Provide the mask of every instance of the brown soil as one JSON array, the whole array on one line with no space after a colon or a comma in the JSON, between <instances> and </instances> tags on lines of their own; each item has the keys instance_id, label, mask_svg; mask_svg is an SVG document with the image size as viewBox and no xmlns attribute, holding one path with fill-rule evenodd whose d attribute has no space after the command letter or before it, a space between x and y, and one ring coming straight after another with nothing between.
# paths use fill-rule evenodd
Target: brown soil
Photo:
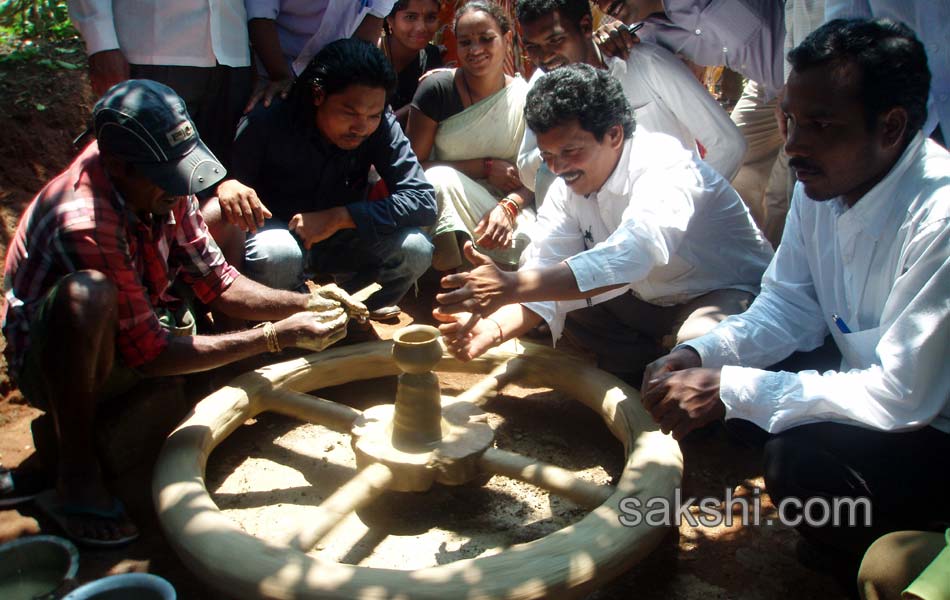
<instances>
[{"instance_id":1,"label":"brown soil","mask_svg":"<svg viewBox=\"0 0 950 600\"><path fill-rule=\"evenodd\" d=\"M831 579L806 570L793 559L796 532L784 526L691 527L686 523L644 562L592 595L591 599L737 598L746 599L841 597ZM360 514L364 521L383 525L395 543L359 546L336 557L349 562L407 568L475 555L491 547L532 539L564 526L584 513L569 503L545 496L529 486L495 476L484 489L440 489L407 502L389 498ZM331 489L352 474L349 445L326 431L267 414L247 424L212 454L207 481L220 506L247 530L267 537L289 521L299 519ZM4 254L20 212L33 195L71 160L73 138L83 131L93 101L83 70L52 70L35 63L0 65L0 214L3 220L0 252ZM620 467L621 449L597 417L571 400L542 389L514 388L487 404L497 433L498 445L585 473L589 479L607 483ZM224 598L192 575L164 541L150 498L150 467L155 453L147 453L147 459L111 482L143 532L141 539L120 551L81 550L80 582L127 571L147 571L161 575L174 583L180 598ZM682 497L723 497L727 490L746 495L763 486L759 451L736 444L720 430L682 445L686 463ZM34 454L29 424L42 413L24 403L2 371L0 377L0 462L12 468ZM58 534L56 526L28 503L17 510L0 512L0 540L36 532ZM323 396L345 402L362 397L360 407L392 399L393 380L379 380L320 392ZM433 287L424 285L420 299L408 303L399 325L426 320ZM188 381L189 397L197 398L230 378L226 372ZM444 377L443 386L459 391L472 383L470 376L453 375ZM767 496L763 495L763 518L776 516ZM390 337L396 325L379 328L382 337ZM80 54L68 54L76 63Z\"/></svg>"}]
</instances>

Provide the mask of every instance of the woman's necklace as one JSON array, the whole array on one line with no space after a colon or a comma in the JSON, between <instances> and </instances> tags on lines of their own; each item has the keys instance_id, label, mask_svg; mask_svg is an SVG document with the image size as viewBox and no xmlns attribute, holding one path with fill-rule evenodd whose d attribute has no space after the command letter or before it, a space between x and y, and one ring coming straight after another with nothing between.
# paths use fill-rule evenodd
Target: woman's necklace
<instances>
[{"instance_id":1,"label":"woman's necklace","mask_svg":"<svg viewBox=\"0 0 950 600\"><path fill-rule=\"evenodd\" d=\"M466 73L463 69L460 68L461 76L465 90L469 98L470 105L474 105L476 102L473 95L468 83ZM498 89L503 89L505 86L505 75L502 71L501 78L502 76L501 87Z\"/></svg>"}]
</instances>

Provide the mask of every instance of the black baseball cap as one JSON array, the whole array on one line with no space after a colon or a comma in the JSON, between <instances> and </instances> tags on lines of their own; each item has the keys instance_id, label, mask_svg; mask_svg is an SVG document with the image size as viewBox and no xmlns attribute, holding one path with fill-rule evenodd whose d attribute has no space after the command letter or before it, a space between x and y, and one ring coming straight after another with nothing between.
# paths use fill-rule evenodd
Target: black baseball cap
<instances>
[{"instance_id":1,"label":"black baseball cap","mask_svg":"<svg viewBox=\"0 0 950 600\"><path fill-rule=\"evenodd\" d=\"M227 170L200 139L196 127L187 112L184 101L169 87L151 80L135 79L121 82L109 89L93 108L93 128L101 151L133 164L152 182L172 195L191 195L208 188L224 178Z\"/></svg>"}]
</instances>

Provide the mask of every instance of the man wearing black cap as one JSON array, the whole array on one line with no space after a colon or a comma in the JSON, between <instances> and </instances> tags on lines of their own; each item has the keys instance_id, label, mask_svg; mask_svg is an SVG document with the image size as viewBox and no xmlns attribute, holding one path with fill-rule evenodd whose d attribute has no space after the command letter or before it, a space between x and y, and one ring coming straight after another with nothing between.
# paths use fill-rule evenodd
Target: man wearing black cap
<instances>
[{"instance_id":1,"label":"man wearing black cap","mask_svg":"<svg viewBox=\"0 0 950 600\"><path fill-rule=\"evenodd\" d=\"M108 546L133 540L138 534L119 502L106 490L93 448L94 420L99 403L129 390L142 377L189 373L213 368L257 354L290 346L321 350L345 336L348 315L366 315L366 308L335 288L308 294L269 289L242 276L225 261L198 211L195 194L219 182L226 170L200 140L183 102L170 88L149 80L129 80L112 87L95 106L93 123L97 140L86 147L64 172L51 181L25 210L6 256L3 331L10 370L27 400L53 414L59 448L54 509L70 538L88 545ZM216 336L199 335L180 324L181 304L168 292L176 279L190 288L199 300L230 316L241 319L268 321L263 327Z\"/></svg>"}]
</instances>

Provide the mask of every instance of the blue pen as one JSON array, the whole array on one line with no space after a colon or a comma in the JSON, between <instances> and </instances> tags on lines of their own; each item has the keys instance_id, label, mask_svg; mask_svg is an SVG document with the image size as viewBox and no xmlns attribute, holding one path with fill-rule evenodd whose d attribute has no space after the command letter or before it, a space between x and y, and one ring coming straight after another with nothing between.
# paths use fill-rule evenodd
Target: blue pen
<instances>
[{"instance_id":1,"label":"blue pen","mask_svg":"<svg viewBox=\"0 0 950 600\"><path fill-rule=\"evenodd\" d=\"M846 323L836 314L832 314L832 319L835 324L842 333L847 334L852 333Z\"/></svg>"}]
</instances>

